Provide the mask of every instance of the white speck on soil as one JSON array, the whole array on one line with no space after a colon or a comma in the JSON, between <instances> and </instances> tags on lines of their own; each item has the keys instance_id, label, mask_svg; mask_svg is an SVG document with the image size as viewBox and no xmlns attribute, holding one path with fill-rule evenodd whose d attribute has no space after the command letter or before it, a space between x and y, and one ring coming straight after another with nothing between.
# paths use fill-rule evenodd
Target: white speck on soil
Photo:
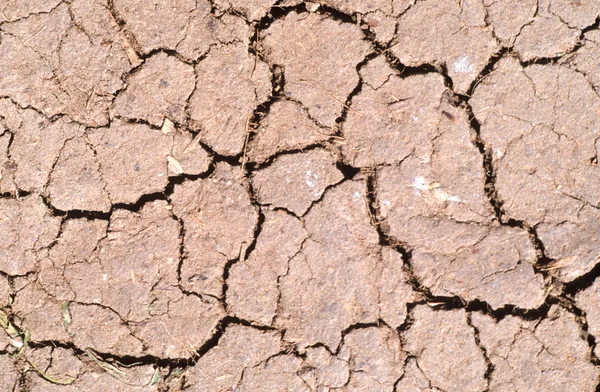
<instances>
[{"instance_id":1,"label":"white speck on soil","mask_svg":"<svg viewBox=\"0 0 600 392\"><path fill-rule=\"evenodd\" d=\"M453 63L454 70L455 72L461 74L472 73L474 70L473 66L469 61L469 57L465 55L458 57Z\"/></svg>"},{"instance_id":2,"label":"white speck on soil","mask_svg":"<svg viewBox=\"0 0 600 392\"><path fill-rule=\"evenodd\" d=\"M316 186L316 181L318 180L318 176L316 173L312 173L309 169L307 172L306 170L306 183L308 187L313 188Z\"/></svg>"},{"instance_id":3,"label":"white speck on soil","mask_svg":"<svg viewBox=\"0 0 600 392\"><path fill-rule=\"evenodd\" d=\"M427 190L429 189L429 185L423 176L417 176L413 178L412 185L416 190L421 190L419 191Z\"/></svg>"},{"instance_id":4,"label":"white speck on soil","mask_svg":"<svg viewBox=\"0 0 600 392\"><path fill-rule=\"evenodd\" d=\"M441 202L448 201L457 202L461 202L461 200L458 196L454 196L450 195L443 190L442 189L440 184L436 182L431 182L427 181L424 177L420 176L413 177L412 186L417 194L421 194L424 192L432 193L434 198Z\"/></svg>"}]
</instances>

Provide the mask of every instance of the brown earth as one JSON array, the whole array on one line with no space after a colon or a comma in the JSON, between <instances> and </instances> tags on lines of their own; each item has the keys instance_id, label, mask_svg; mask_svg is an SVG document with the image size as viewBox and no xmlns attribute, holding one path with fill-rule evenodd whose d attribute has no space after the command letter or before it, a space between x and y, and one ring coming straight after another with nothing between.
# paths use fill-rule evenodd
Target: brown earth
<instances>
[{"instance_id":1,"label":"brown earth","mask_svg":"<svg viewBox=\"0 0 600 392\"><path fill-rule=\"evenodd\" d=\"M445 391L600 391L600 171L600 0L323 0L319 1L281 0L0 0L0 327L0 391L22 392L71 391Z\"/></svg>"}]
</instances>

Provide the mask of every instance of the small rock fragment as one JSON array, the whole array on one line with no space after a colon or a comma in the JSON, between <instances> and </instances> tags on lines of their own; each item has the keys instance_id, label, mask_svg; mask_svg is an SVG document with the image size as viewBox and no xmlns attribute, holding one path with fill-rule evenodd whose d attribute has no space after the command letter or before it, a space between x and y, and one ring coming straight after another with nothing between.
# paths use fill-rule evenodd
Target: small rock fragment
<instances>
[{"instance_id":1,"label":"small rock fragment","mask_svg":"<svg viewBox=\"0 0 600 392\"><path fill-rule=\"evenodd\" d=\"M175 175L178 175L183 173L184 171L180 163L176 159L169 155L167 157L169 171Z\"/></svg>"},{"instance_id":2,"label":"small rock fragment","mask_svg":"<svg viewBox=\"0 0 600 392\"><path fill-rule=\"evenodd\" d=\"M173 146L171 151L172 159L176 160L179 163L181 172L190 175L199 175L207 172L211 165L211 158L209 154L198 142L198 136L192 137L189 133L177 132L173 137ZM175 171L171 170L171 173L176 174Z\"/></svg>"},{"instance_id":3,"label":"small rock fragment","mask_svg":"<svg viewBox=\"0 0 600 392\"><path fill-rule=\"evenodd\" d=\"M171 134L175 133L176 129L175 125L169 118L165 117L161 128L161 132L165 135L171 135Z\"/></svg>"}]
</instances>

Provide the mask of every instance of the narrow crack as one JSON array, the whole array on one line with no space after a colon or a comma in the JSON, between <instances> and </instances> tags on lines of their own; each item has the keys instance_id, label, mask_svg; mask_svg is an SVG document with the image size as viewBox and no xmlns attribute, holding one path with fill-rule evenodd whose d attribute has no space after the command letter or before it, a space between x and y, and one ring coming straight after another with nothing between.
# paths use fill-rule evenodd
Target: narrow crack
<instances>
[{"instance_id":1,"label":"narrow crack","mask_svg":"<svg viewBox=\"0 0 600 392\"><path fill-rule=\"evenodd\" d=\"M256 246L258 238L261 232L265 219L265 215L252 194L251 199L253 205L257 207L258 217L256 225L254 229L253 238L250 244L243 243L240 252L240 256L235 259L227 261L224 267L223 274L223 283L222 287L221 300L227 313L231 313L227 301L227 292L229 287L228 280L231 267L237 263L245 261L254 250Z\"/></svg>"},{"instance_id":2,"label":"narrow crack","mask_svg":"<svg viewBox=\"0 0 600 392\"><path fill-rule=\"evenodd\" d=\"M471 313L467 313L466 319L467 323L472 329L474 333L474 337L475 343L482 355L486 364L486 369L484 373L484 377L487 383L487 388L482 392L489 392L491 383L494 366L488 355L486 348L482 345L480 337L480 332L478 328L472 323L472 317Z\"/></svg>"},{"instance_id":3,"label":"narrow crack","mask_svg":"<svg viewBox=\"0 0 600 392\"><path fill-rule=\"evenodd\" d=\"M342 111L340 115L335 120L335 124L338 126L334 133L338 136L343 136L343 125L347 119L348 113L351 108L353 100L362 90L364 82L360 73L361 69L367 65L368 63L379 55L377 51L374 51L366 55L365 58L360 62L355 67L359 80L357 84L347 97L344 103Z\"/></svg>"}]
</instances>

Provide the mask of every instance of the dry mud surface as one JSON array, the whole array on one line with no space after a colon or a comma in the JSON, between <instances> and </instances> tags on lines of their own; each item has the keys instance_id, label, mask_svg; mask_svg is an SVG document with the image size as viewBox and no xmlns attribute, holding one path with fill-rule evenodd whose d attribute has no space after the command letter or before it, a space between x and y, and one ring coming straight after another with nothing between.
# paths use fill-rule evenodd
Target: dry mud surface
<instances>
[{"instance_id":1,"label":"dry mud surface","mask_svg":"<svg viewBox=\"0 0 600 392\"><path fill-rule=\"evenodd\" d=\"M0 391L24 392L69 391L457 391L597 391L600 379L600 170L597 163L600 144L600 0L324 0L316 2L293 0L0 0Z\"/></svg>"}]
</instances>

